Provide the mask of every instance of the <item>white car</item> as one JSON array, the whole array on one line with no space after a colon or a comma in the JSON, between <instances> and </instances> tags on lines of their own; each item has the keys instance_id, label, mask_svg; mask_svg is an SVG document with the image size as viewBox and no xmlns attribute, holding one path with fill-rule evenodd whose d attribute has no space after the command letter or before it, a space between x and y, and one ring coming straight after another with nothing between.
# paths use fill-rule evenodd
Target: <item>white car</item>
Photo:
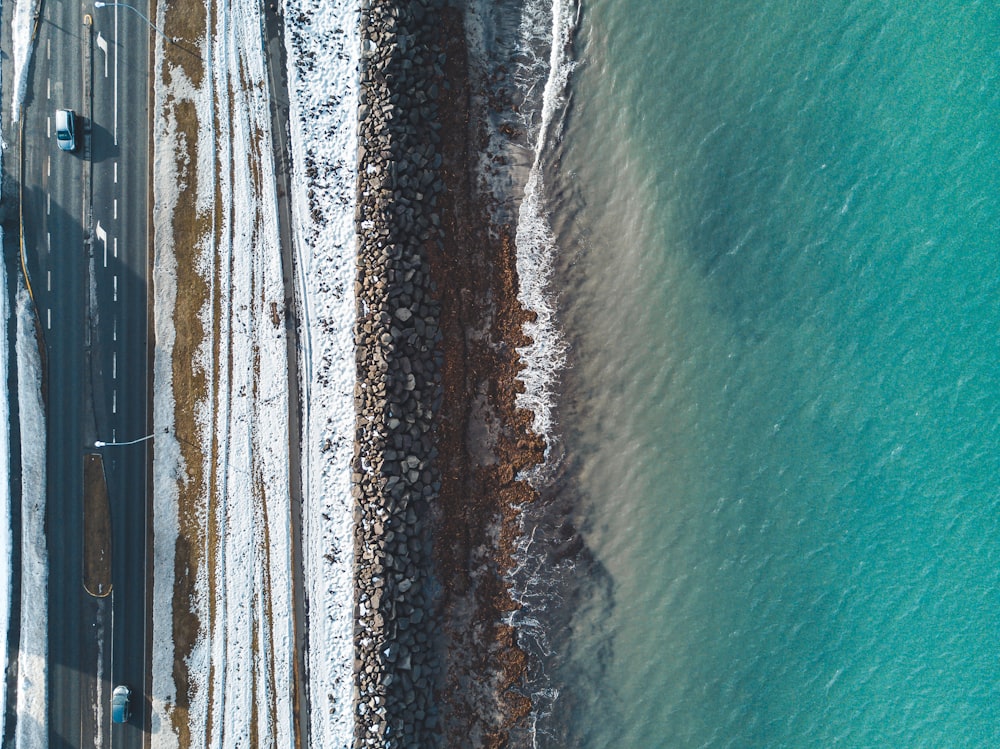
<instances>
[{"instance_id":1,"label":"white car","mask_svg":"<svg viewBox=\"0 0 1000 749\"><path fill-rule=\"evenodd\" d=\"M75 113L69 109L57 109L55 113L55 128L57 142L60 149L66 151L74 151L76 147L75 124Z\"/></svg>"}]
</instances>

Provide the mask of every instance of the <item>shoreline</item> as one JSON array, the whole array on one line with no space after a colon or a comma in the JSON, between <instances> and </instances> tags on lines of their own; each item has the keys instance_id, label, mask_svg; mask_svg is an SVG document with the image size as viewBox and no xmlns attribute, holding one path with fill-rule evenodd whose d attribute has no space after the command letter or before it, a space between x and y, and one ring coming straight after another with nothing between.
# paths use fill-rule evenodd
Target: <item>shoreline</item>
<instances>
[{"instance_id":1,"label":"shoreline","mask_svg":"<svg viewBox=\"0 0 1000 749\"><path fill-rule=\"evenodd\" d=\"M511 621L517 608L508 581L517 549L521 508L537 498L529 483L516 479L544 460L545 442L531 431L534 415L517 407L523 367L517 348L530 344L522 329L535 318L519 304L515 228L479 173L492 116L501 108L516 109L471 60L466 28L468 8L449 6L446 0L380 0L362 8L359 17L361 59L357 103L357 145L357 178L354 204L345 214L357 243L357 264L343 277L315 271L320 290L355 308L352 381L341 392L354 400L353 459L347 407L343 445L322 441L321 452L344 450L345 541L321 547L317 566L353 568L340 602L354 650L328 687L310 695L310 729L322 737L326 709L346 729L353 723L353 746L508 746L528 723L527 659ZM153 685L180 746L188 745L204 728L188 718L212 693L215 665L206 683L192 663L216 637L210 608L198 601L197 577L213 566L195 539L218 528L199 528L197 514L203 496L214 496L210 465L200 463L194 406L210 395L192 362L196 350L218 335L193 312L180 316L168 378L185 386L169 420L187 438L172 445L178 464L189 466L172 499L177 522L169 555L174 585L157 599L170 610L172 684ZM303 165L311 217L317 228L328 232L320 186L328 173L307 153ZM178 266L178 304L195 311L205 304L206 286L191 262ZM337 389L329 369L351 364L347 347L338 354L324 348L316 377L321 387ZM167 104L179 131L198 126L196 95ZM181 141L187 158L170 164L198 191L196 139ZM171 204L170 229L175 237L206 228L182 206ZM204 86L204 70L187 58L179 62L178 79ZM168 26L190 35L192 19L167 16ZM332 335L340 318L322 317L320 334ZM297 50L311 72L312 49ZM321 517L330 524L332 505L321 504ZM322 114L341 101L321 100ZM310 645L326 631L311 630Z\"/></svg>"},{"instance_id":2,"label":"shoreline","mask_svg":"<svg viewBox=\"0 0 1000 749\"><path fill-rule=\"evenodd\" d=\"M483 115L474 111L463 10L431 0L413 6L373 3L362 17L362 45L371 55L363 66L359 132L357 389L355 591L357 616L355 700L358 704L356 746L396 736L425 745L507 746L510 731L528 716L532 704L522 690L528 662L506 617L516 608L506 578L514 563L520 507L536 498L535 490L515 477L544 459L544 441L531 431L533 413L516 407L522 363L516 349L530 343L521 327L534 316L519 305L513 227L490 225L489 200L479 192L476 170Z\"/></svg>"},{"instance_id":3,"label":"shoreline","mask_svg":"<svg viewBox=\"0 0 1000 749\"><path fill-rule=\"evenodd\" d=\"M447 189L444 213L444 249L430 260L441 289L445 393L439 440L445 472L439 504L441 513L434 556L449 586L442 607L448 641L447 671L448 746L458 745L475 736L487 747L506 746L509 732L529 714L531 703L521 690L528 662L517 644L517 632L503 620L518 606L511 596L508 574L513 567L521 505L536 500L535 490L516 476L544 460L544 441L530 431L534 415L514 405L522 386L517 377L523 368L517 349L530 343L521 327L534 316L519 304L513 227L494 225L490 219L490 200L479 191L478 158L487 113L473 110L472 100L487 100L473 86L462 12L450 9L440 28L449 52L445 75L450 84L443 103L444 159L442 170Z\"/></svg>"}]
</instances>

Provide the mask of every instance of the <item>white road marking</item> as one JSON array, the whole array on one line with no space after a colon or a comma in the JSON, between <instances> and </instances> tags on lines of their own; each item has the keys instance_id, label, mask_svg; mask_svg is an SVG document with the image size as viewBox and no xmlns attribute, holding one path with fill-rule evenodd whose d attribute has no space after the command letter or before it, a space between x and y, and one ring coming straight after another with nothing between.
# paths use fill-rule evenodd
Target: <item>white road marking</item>
<instances>
[{"instance_id":1,"label":"white road marking","mask_svg":"<svg viewBox=\"0 0 1000 749\"><path fill-rule=\"evenodd\" d=\"M47 291L51 292L51 270L47 270Z\"/></svg>"},{"instance_id":2,"label":"white road marking","mask_svg":"<svg viewBox=\"0 0 1000 749\"><path fill-rule=\"evenodd\" d=\"M116 259L118 257L117 246L117 237L113 237L113 254Z\"/></svg>"},{"instance_id":3,"label":"white road marking","mask_svg":"<svg viewBox=\"0 0 1000 749\"><path fill-rule=\"evenodd\" d=\"M117 341L117 319L116 316L113 320L113 341Z\"/></svg>"},{"instance_id":4,"label":"white road marking","mask_svg":"<svg viewBox=\"0 0 1000 749\"><path fill-rule=\"evenodd\" d=\"M117 135L118 113L118 8L116 4L115 9L115 31L114 35L115 43L114 49L115 63L114 68L113 115L113 123L114 145L118 145Z\"/></svg>"},{"instance_id":5,"label":"white road marking","mask_svg":"<svg viewBox=\"0 0 1000 749\"><path fill-rule=\"evenodd\" d=\"M113 216L116 220L118 217L118 212L117 210L118 206L118 202L116 197L113 202L114 213Z\"/></svg>"},{"instance_id":6,"label":"white road marking","mask_svg":"<svg viewBox=\"0 0 1000 749\"><path fill-rule=\"evenodd\" d=\"M51 100L51 79L47 79L47 99Z\"/></svg>"},{"instance_id":7,"label":"white road marking","mask_svg":"<svg viewBox=\"0 0 1000 749\"><path fill-rule=\"evenodd\" d=\"M113 165L114 169L114 183L117 184L118 182L118 164L116 160Z\"/></svg>"},{"instance_id":8,"label":"white road marking","mask_svg":"<svg viewBox=\"0 0 1000 749\"><path fill-rule=\"evenodd\" d=\"M113 390L113 402L112 413L115 414L117 413L117 389Z\"/></svg>"},{"instance_id":9,"label":"white road marking","mask_svg":"<svg viewBox=\"0 0 1000 749\"><path fill-rule=\"evenodd\" d=\"M51 176L51 156L47 157L47 176Z\"/></svg>"},{"instance_id":10,"label":"white road marking","mask_svg":"<svg viewBox=\"0 0 1000 749\"><path fill-rule=\"evenodd\" d=\"M51 235L48 231L46 235L47 239L47 248L49 253L51 253Z\"/></svg>"},{"instance_id":11,"label":"white road marking","mask_svg":"<svg viewBox=\"0 0 1000 749\"><path fill-rule=\"evenodd\" d=\"M46 311L47 315L47 329L51 330L51 310L49 307Z\"/></svg>"},{"instance_id":12,"label":"white road marking","mask_svg":"<svg viewBox=\"0 0 1000 749\"><path fill-rule=\"evenodd\" d=\"M47 137L51 137L51 117L47 117Z\"/></svg>"},{"instance_id":13,"label":"white road marking","mask_svg":"<svg viewBox=\"0 0 1000 749\"><path fill-rule=\"evenodd\" d=\"M104 251L104 267L107 267L107 237L106 230L101 225L100 221L98 221L95 228L95 233L98 240L103 243Z\"/></svg>"},{"instance_id":14,"label":"white road marking","mask_svg":"<svg viewBox=\"0 0 1000 749\"><path fill-rule=\"evenodd\" d=\"M114 296L113 301L118 302L118 283L117 274L115 274L114 279Z\"/></svg>"},{"instance_id":15,"label":"white road marking","mask_svg":"<svg viewBox=\"0 0 1000 749\"><path fill-rule=\"evenodd\" d=\"M103 51L105 60L105 68L104 77L107 78L108 76L108 47L107 40L103 38L102 34L99 32L97 40L97 44L99 48Z\"/></svg>"},{"instance_id":16,"label":"white road marking","mask_svg":"<svg viewBox=\"0 0 1000 749\"><path fill-rule=\"evenodd\" d=\"M113 352L113 358L112 365L113 363L112 372L113 379L117 379L117 356L116 352Z\"/></svg>"},{"instance_id":17,"label":"white road marking","mask_svg":"<svg viewBox=\"0 0 1000 749\"><path fill-rule=\"evenodd\" d=\"M47 48L46 53L46 57L47 59L51 59L51 39L47 37L46 42L46 46Z\"/></svg>"},{"instance_id":18,"label":"white road marking","mask_svg":"<svg viewBox=\"0 0 1000 749\"><path fill-rule=\"evenodd\" d=\"M51 194L47 194L46 199L47 197L47 215L51 215Z\"/></svg>"}]
</instances>

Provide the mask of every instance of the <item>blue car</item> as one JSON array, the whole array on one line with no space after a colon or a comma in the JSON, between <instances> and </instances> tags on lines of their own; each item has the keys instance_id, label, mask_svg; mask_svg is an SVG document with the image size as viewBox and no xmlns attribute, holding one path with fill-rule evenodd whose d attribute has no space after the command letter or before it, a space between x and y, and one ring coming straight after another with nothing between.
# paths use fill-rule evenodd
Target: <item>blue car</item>
<instances>
[{"instance_id":1,"label":"blue car","mask_svg":"<svg viewBox=\"0 0 1000 749\"><path fill-rule=\"evenodd\" d=\"M120 685L115 687L113 691L111 704L112 710L112 722L122 724L128 722L130 715L129 705L130 691L128 687L124 685Z\"/></svg>"}]
</instances>

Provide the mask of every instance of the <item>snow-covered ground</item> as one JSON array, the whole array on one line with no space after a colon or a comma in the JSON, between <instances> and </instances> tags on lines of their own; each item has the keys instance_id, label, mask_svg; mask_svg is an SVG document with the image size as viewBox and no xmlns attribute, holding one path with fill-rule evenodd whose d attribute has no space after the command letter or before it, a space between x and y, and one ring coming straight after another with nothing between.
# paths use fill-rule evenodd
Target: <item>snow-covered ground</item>
<instances>
[{"instance_id":1,"label":"snow-covered ground","mask_svg":"<svg viewBox=\"0 0 1000 749\"><path fill-rule=\"evenodd\" d=\"M260 2L213 0L209 5L202 51L206 76L194 82L179 68L170 68L170 87L157 86L154 109L155 328L156 338L154 423L173 432L177 416L172 356L177 337L174 317L178 294L172 227L175 211L193 208L210 223L198 241L197 271L210 291L198 317L205 332L192 366L204 373L210 385L196 409L201 466L185 465L180 443L172 437L157 438L154 471L153 747L176 747L188 733L191 746L292 745L293 620L284 300L277 226L277 202ZM353 557L350 481L353 432L354 214L357 84L357 8L355 2L290 0L286 6L294 185L291 197L296 264L296 309L301 318L302 433L304 551L309 619L308 685L312 746L333 748L352 745ZM194 519L203 534L190 606L200 627L186 663L190 684L185 699L173 682L175 544L181 525ZM198 117L194 163L185 163L186 145L176 106L191 101ZM179 485L194 472L206 478L195 509L182 508ZM158 49L155 81L162 81L163 48Z\"/></svg>"},{"instance_id":2,"label":"snow-covered ground","mask_svg":"<svg viewBox=\"0 0 1000 749\"><path fill-rule=\"evenodd\" d=\"M17 299L17 332L18 400L20 416L22 487L21 507L22 515L21 542L21 611L31 613L21 617L20 644L18 655L17 718L15 744L18 749L41 749L48 746L47 671L47 557L44 523L46 480L46 437L44 412L41 394L41 366L35 332L35 320L26 290L21 286Z\"/></svg>"},{"instance_id":3,"label":"snow-covered ground","mask_svg":"<svg viewBox=\"0 0 1000 749\"><path fill-rule=\"evenodd\" d=\"M196 164L185 165L197 174L194 209L209 220L207 231L198 239L198 270L210 291L199 315L205 334L192 364L208 377L207 398L196 405L204 494L194 501L204 541L191 606L201 626L187 664L190 683L186 716L173 715L170 661L158 651L153 673L154 726L165 728L178 718L187 721L194 745L231 746L255 739L261 745L292 746L292 698L293 646L290 509L283 285L277 227L275 183L261 34L261 7L253 3L216 1L208 9L216 32L202 48L208 74L197 88L177 70L171 71L171 91L157 93L157 111L171 111L163 96L194 101L198 118ZM180 465L178 448L158 439L154 515L156 543L154 644L159 651L172 645L170 594L174 575L173 542L167 535L177 522L175 478L192 467ZM177 206L180 199L176 170L178 135L169 119L156 119L156 201ZM171 225L158 210L156 220L157 267L154 282L159 291L156 313L158 335L174 312L160 305L169 283L165 256L172 252ZM168 379L157 381L156 426L172 423ZM173 351L158 344L156 376L166 374ZM171 746L177 739L171 730L156 732L155 746Z\"/></svg>"},{"instance_id":4,"label":"snow-covered ground","mask_svg":"<svg viewBox=\"0 0 1000 749\"><path fill-rule=\"evenodd\" d=\"M301 375L304 396L303 441L304 543L309 642L308 661L312 746L333 748L353 746L353 532L351 478L355 417L353 390L356 377L354 348L356 245L354 218L357 177L357 121L360 40L358 0L288 0L285 7L293 171L292 197L301 337Z\"/></svg>"},{"instance_id":5,"label":"snow-covered ground","mask_svg":"<svg viewBox=\"0 0 1000 749\"><path fill-rule=\"evenodd\" d=\"M20 611L31 613L20 621L19 665L15 699L17 718L14 741L17 749L40 749L48 745L47 676L47 555L44 531L46 442L44 413L41 395L41 366L30 299L22 283L16 282L18 287L16 317L16 358L21 439L21 507L22 519L20 531L21 565ZM9 394L5 391L10 358L5 337L0 347L0 374L3 378L2 417L3 425L0 437L0 471L5 478L0 499L0 555L2 559L4 588L0 610L0 630L3 634L3 674L6 678L11 596L10 558L12 539L9 486L10 438ZM18 122L26 90L34 5L30 0L15 3L12 17L13 83L11 122ZM3 300L0 304L0 318L6 331L9 317L7 279L0 267ZM0 689L0 736L5 729L3 721L6 715L5 690Z\"/></svg>"},{"instance_id":6,"label":"snow-covered ground","mask_svg":"<svg viewBox=\"0 0 1000 749\"><path fill-rule=\"evenodd\" d=\"M16 124L19 120L21 108L25 99L29 69L28 62L31 54L32 32L36 3L31 0L14 0L14 9L12 17L12 39L13 53L12 57L13 71L13 85L11 121Z\"/></svg>"}]
</instances>

